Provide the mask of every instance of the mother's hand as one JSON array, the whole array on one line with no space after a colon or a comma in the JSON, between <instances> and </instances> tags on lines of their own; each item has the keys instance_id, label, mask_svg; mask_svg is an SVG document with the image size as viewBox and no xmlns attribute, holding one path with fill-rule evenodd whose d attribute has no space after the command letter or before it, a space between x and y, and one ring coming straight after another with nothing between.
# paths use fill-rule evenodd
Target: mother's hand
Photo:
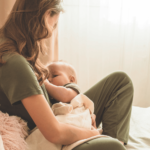
<instances>
[{"instance_id":1,"label":"mother's hand","mask_svg":"<svg viewBox=\"0 0 150 150\"><path fill-rule=\"evenodd\" d=\"M96 116L97 115L93 114L91 116L92 122L92 126L97 129L96 124L96 120L95 122Z\"/></svg>"}]
</instances>

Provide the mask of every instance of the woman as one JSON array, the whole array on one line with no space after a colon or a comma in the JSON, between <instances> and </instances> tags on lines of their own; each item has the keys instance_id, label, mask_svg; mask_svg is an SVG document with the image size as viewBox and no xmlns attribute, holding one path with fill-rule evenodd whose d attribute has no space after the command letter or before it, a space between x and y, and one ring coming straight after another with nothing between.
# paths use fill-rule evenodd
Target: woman
<instances>
[{"instance_id":1,"label":"woman","mask_svg":"<svg viewBox=\"0 0 150 150\"><path fill-rule=\"evenodd\" d=\"M43 39L50 37L57 24L59 17L59 13L63 11L59 0L17 0L5 24L0 30L0 40L1 38L0 48L0 111L10 113L8 114L18 116L27 121L30 129L33 129L36 125L48 141L65 145L70 144L78 140L91 137L99 134L97 130L94 128L90 130L83 129L61 123L57 121L50 107L50 102L45 87L43 83L48 76L48 71L43 67L38 58L39 56L39 52L43 52L43 45L42 43ZM112 149L123 150L126 148L120 143L127 143L129 131L129 124L133 95L133 87L130 79L124 72L117 72L109 75L94 86L85 93L95 104L95 114L97 115L96 119L97 127L102 121L103 127L103 134L106 134L115 138L99 138L80 145L73 150L88 150L92 149L97 150L106 150ZM115 140L116 137L119 141ZM93 125L95 122L93 119Z\"/></svg>"}]
</instances>

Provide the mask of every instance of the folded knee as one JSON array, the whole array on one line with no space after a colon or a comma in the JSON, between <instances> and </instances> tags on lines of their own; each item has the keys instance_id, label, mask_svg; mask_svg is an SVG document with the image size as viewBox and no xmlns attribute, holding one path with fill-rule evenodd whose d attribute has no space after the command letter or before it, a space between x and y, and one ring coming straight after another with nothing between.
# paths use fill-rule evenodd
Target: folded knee
<instances>
[{"instance_id":1,"label":"folded knee","mask_svg":"<svg viewBox=\"0 0 150 150\"><path fill-rule=\"evenodd\" d=\"M127 75L128 74L122 71L116 71L118 72L113 72L112 75L117 77L120 78L129 78L127 79L131 80L129 76Z\"/></svg>"},{"instance_id":2,"label":"folded knee","mask_svg":"<svg viewBox=\"0 0 150 150\"><path fill-rule=\"evenodd\" d=\"M133 84L131 78L127 75L128 74L122 71L116 71L118 72L114 72L109 76L111 76L113 80L114 78L116 82L120 83L120 87L122 85L124 88L127 84L128 86L127 85L128 89L129 91L131 91L129 92L133 94L134 90Z\"/></svg>"}]
</instances>

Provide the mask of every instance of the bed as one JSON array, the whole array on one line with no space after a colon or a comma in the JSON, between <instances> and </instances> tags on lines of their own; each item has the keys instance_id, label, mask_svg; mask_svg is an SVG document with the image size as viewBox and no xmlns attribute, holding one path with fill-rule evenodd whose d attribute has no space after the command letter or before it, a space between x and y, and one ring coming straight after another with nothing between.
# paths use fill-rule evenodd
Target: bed
<instances>
[{"instance_id":1,"label":"bed","mask_svg":"<svg viewBox=\"0 0 150 150\"><path fill-rule=\"evenodd\" d=\"M150 107L145 108L133 106L131 117L130 124L130 129L128 145L126 147L127 150L150 150Z\"/></svg>"}]
</instances>

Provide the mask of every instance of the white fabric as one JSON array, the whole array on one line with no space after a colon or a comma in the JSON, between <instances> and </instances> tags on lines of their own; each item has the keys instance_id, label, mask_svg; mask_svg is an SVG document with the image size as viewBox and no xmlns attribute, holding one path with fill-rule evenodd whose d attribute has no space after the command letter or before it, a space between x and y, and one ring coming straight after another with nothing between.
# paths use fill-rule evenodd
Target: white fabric
<instances>
[{"instance_id":1,"label":"white fabric","mask_svg":"<svg viewBox=\"0 0 150 150\"><path fill-rule=\"evenodd\" d=\"M127 150L150 150L150 107L146 108L137 107L133 106L130 123L130 127L129 140L127 147L126 145Z\"/></svg>"},{"instance_id":2,"label":"white fabric","mask_svg":"<svg viewBox=\"0 0 150 150\"><path fill-rule=\"evenodd\" d=\"M5 150L4 147L1 135L0 133L0 150Z\"/></svg>"},{"instance_id":3,"label":"white fabric","mask_svg":"<svg viewBox=\"0 0 150 150\"><path fill-rule=\"evenodd\" d=\"M74 107L72 108L74 109L78 107L83 106L86 108L84 109L89 109L90 113L93 114L94 112L94 105L93 101L92 101L85 95L81 93L82 94L79 94L71 100L70 104Z\"/></svg>"},{"instance_id":4,"label":"white fabric","mask_svg":"<svg viewBox=\"0 0 150 150\"><path fill-rule=\"evenodd\" d=\"M90 87L108 74L120 70L126 72L132 79L135 91L133 103L135 106L146 107L150 106L150 71L149 67L150 57L150 16L149 18L150 10L150 0L63 0L64 8L66 12L60 15L59 26L59 59L67 61L73 65L76 68L78 76L78 84L82 92L86 91Z\"/></svg>"},{"instance_id":5,"label":"white fabric","mask_svg":"<svg viewBox=\"0 0 150 150\"><path fill-rule=\"evenodd\" d=\"M56 116L56 119L59 121L64 123L73 125L79 127L89 129L91 129L91 116L89 110L90 109L85 109L84 106L83 107L77 108L71 111L73 112L69 113L71 114L61 115Z\"/></svg>"},{"instance_id":6,"label":"white fabric","mask_svg":"<svg viewBox=\"0 0 150 150\"><path fill-rule=\"evenodd\" d=\"M62 109L61 108L64 108L62 107L55 107L55 106L60 105L62 104L62 106L63 106L63 103L61 101L61 103L57 103L52 106L52 109L55 113L55 109L57 112L59 109L59 108L61 109L61 111L62 114L57 115L56 118L59 121L64 123L73 125L79 127L89 129L91 129L92 120L91 119L91 115L94 111L94 104L88 97L83 94L78 94L76 97L71 100L70 104L66 104L64 102L66 108L67 106L68 105L68 107L72 106L72 110L67 113L68 114L62 115L64 114L63 112L67 109Z\"/></svg>"}]
</instances>

